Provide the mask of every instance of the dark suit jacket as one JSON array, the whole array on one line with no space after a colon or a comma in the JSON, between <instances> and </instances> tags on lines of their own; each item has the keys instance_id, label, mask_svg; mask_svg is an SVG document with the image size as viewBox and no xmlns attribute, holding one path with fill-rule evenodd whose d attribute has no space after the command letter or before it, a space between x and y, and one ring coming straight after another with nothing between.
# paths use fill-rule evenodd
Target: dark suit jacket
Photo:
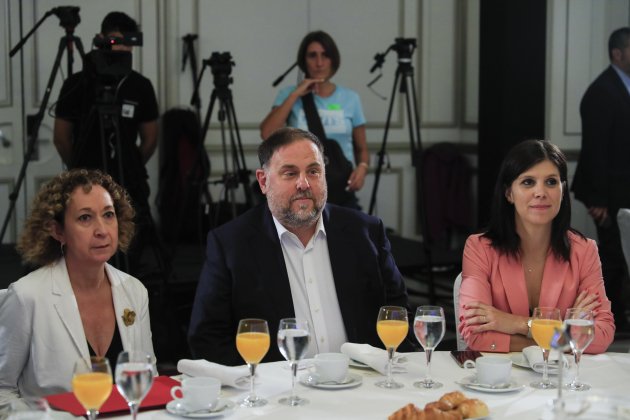
<instances>
[{"instance_id":1,"label":"dark suit jacket","mask_svg":"<svg viewBox=\"0 0 630 420\"><path fill-rule=\"evenodd\" d=\"M588 88L581 101L580 110L582 122L582 146L572 187L576 198L588 206L607 207L612 210L622 207L630 207L630 94L614 69L610 65Z\"/></svg>"},{"instance_id":2,"label":"dark suit jacket","mask_svg":"<svg viewBox=\"0 0 630 420\"><path fill-rule=\"evenodd\" d=\"M235 347L235 337L239 320L245 318L262 318L268 321L272 344L264 361L284 360L274 344L280 319L295 316L287 271L278 235L269 210L265 202L232 221L209 232L207 242L207 255L196 292L189 331L189 343L193 357L229 365L244 364ZM338 299L348 340L383 347L376 333L376 320L380 306L389 305L407 306L407 294L403 280L394 262L382 222L377 218L352 210L328 204L323 214L332 269Z\"/></svg>"}]
</instances>

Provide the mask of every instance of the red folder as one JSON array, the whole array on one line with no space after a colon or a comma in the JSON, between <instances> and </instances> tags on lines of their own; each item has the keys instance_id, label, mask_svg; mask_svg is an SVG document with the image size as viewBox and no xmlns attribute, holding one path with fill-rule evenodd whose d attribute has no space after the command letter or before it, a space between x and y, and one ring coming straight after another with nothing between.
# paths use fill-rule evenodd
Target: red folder
<instances>
[{"instance_id":1,"label":"red folder","mask_svg":"<svg viewBox=\"0 0 630 420\"><path fill-rule=\"evenodd\" d=\"M170 391L172 387L180 384L180 382L169 377L165 376L156 376L149 392L140 405L140 410L164 408L167 403L173 400ZM62 393L63 394L50 395L45 397L53 408L69 412L76 416L80 416L85 415L86 411L76 398L72 392ZM108 399L98 412L103 414L107 413L128 412L129 408L125 399L118 391L115 384Z\"/></svg>"}]
</instances>

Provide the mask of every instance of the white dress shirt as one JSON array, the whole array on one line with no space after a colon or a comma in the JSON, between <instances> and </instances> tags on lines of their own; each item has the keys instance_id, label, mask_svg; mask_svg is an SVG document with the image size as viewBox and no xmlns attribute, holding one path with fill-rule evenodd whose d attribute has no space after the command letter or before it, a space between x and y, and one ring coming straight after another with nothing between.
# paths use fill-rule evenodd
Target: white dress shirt
<instances>
[{"instance_id":1,"label":"white dress shirt","mask_svg":"<svg viewBox=\"0 0 630 420\"><path fill-rule=\"evenodd\" d=\"M346 342L347 338L338 300L330 260L325 230L322 218L318 221L315 233L305 247L297 236L290 232L274 217L274 221L279 237L287 270L296 318L308 320L311 331L311 339L306 357L313 357L316 353L331 352L339 352L342 344Z\"/></svg>"}]
</instances>

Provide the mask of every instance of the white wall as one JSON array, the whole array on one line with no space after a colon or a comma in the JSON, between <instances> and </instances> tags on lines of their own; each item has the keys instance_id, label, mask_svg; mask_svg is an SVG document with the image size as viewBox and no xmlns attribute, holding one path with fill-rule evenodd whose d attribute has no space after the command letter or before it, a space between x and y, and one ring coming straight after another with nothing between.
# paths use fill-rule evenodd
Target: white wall
<instances>
[{"instance_id":1,"label":"white wall","mask_svg":"<svg viewBox=\"0 0 630 420\"><path fill-rule=\"evenodd\" d=\"M475 146L478 98L479 0L107 0L0 0L0 32L0 128L11 141L11 147L0 147L0 217L4 218L7 206L5 198L11 189L24 151L22 117L22 105L29 115L38 109L60 38L63 34L56 17L49 17L25 46L21 55L8 59L8 51L20 38L19 20L21 15L23 35L53 6L80 5L82 22L75 31L88 49L103 17L110 10L123 10L141 22L146 44L134 54L134 67L151 79L158 93L161 112L176 106L187 106L193 89L189 69L181 71L183 35L193 33L200 35L196 46L198 59L208 59L213 51L230 51L235 61L232 90L248 165L252 170L257 166L255 149L259 141L258 124L268 111L276 93L270 83L294 61L298 44L305 32L322 28L334 35L342 55L342 65L334 80L358 91L362 98L368 122L368 140L373 162L382 142L389 98L383 101L365 86L375 75L369 73L375 53L384 51L398 36L417 38L418 48L413 57L416 91L421 119L421 135L424 146L443 141ZM580 146L578 102L589 82L607 65L606 40L611 29L628 24L630 0L548 0L548 67L546 136L567 152L576 152ZM408 132L402 98L397 94L387 145L392 169L382 176L376 211L388 225L408 236L416 236L415 181L410 161ZM47 115L40 131L39 158L30 165L8 242L14 242L31 197L41 182L63 168L51 142L52 118ZM213 178L223 172L216 110L204 145L212 161ZM397 59L393 52L387 56L382 78L373 86L380 95L390 96ZM202 83L201 97L205 115L212 87L209 70ZM588 218L576 202L576 227L589 231ZM360 195L362 205L367 209L373 180L371 175ZM153 193L157 188L157 156L149 164ZM63 67L53 87L50 105L56 100L65 72ZM295 83L296 75L293 71L283 84Z\"/></svg>"}]
</instances>

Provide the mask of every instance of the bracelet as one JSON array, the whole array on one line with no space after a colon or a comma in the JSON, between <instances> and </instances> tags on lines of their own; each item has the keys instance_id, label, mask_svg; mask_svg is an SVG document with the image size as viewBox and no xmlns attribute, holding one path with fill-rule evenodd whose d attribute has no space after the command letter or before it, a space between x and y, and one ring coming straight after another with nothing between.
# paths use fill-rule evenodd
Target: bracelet
<instances>
[{"instance_id":1,"label":"bracelet","mask_svg":"<svg viewBox=\"0 0 630 420\"><path fill-rule=\"evenodd\" d=\"M364 162L361 162L357 165L360 166L364 166L367 170L369 167L368 163Z\"/></svg>"}]
</instances>

